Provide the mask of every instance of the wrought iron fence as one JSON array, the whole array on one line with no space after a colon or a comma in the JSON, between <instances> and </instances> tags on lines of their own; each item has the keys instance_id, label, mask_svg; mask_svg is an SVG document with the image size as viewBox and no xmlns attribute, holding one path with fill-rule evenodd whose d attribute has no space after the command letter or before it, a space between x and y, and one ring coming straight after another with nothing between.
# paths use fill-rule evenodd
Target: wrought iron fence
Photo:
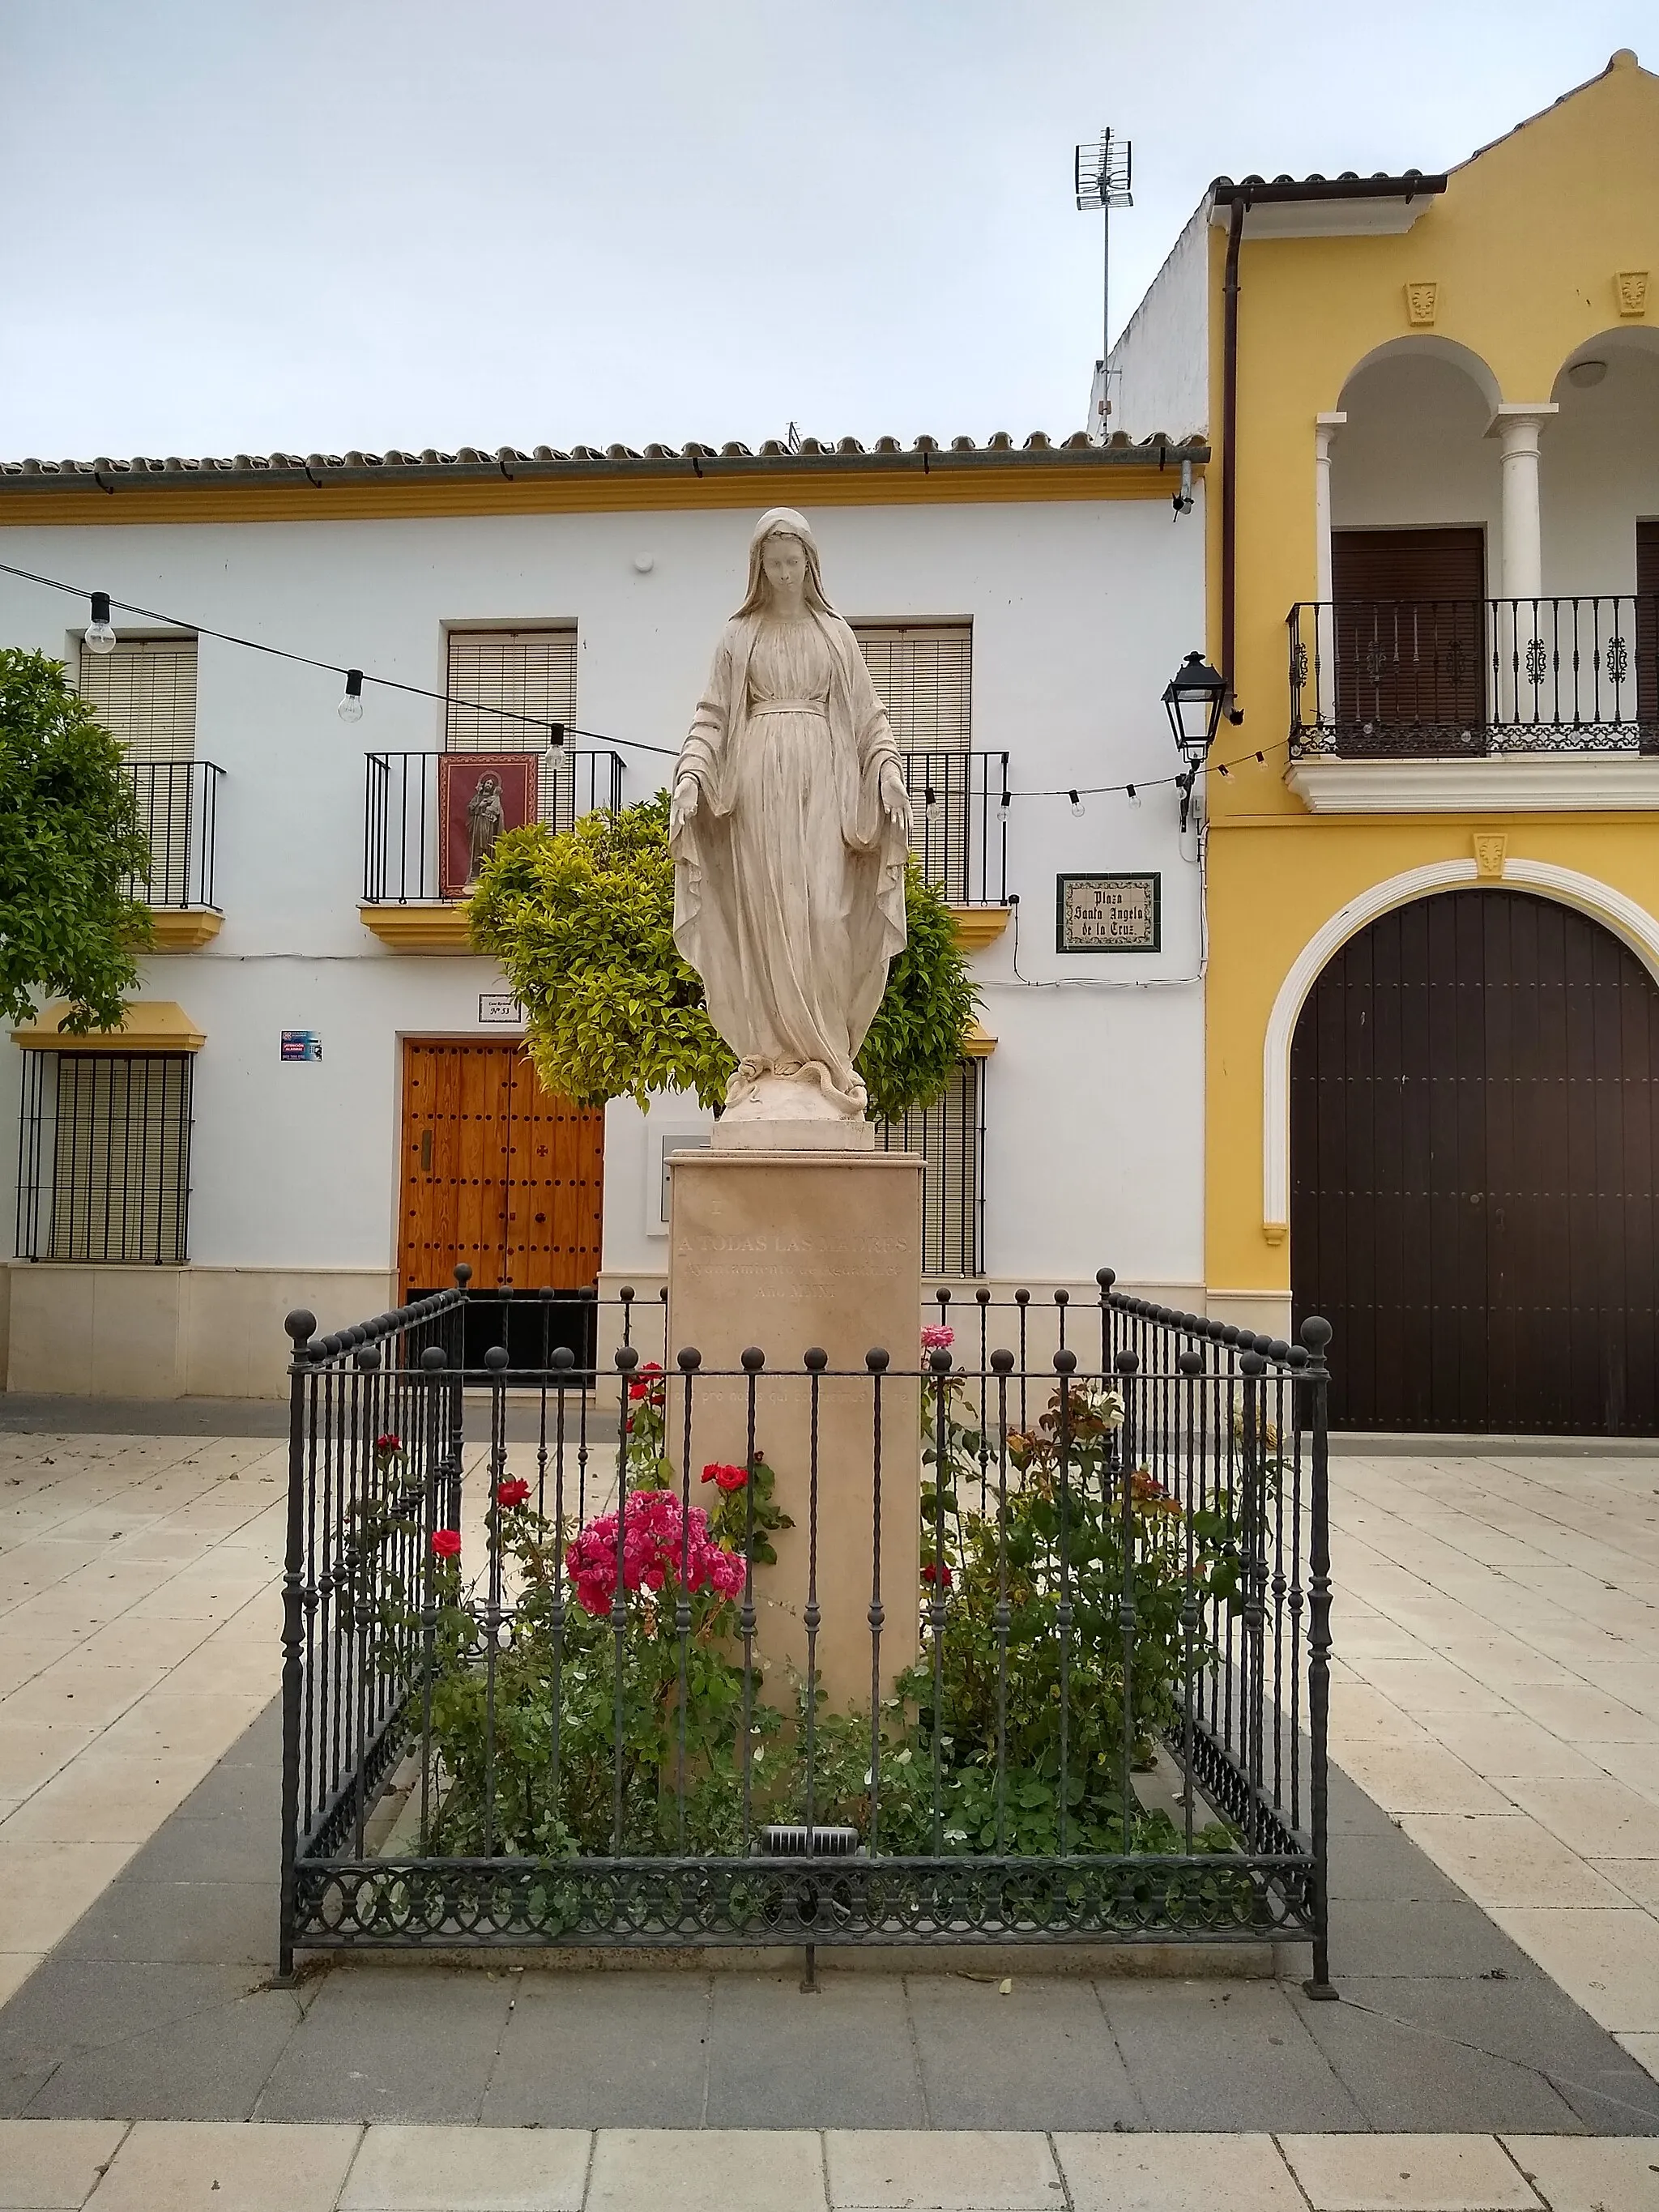
<instances>
[{"instance_id":1,"label":"wrought iron fence","mask_svg":"<svg viewBox=\"0 0 1659 2212\"><path fill-rule=\"evenodd\" d=\"M444 756L438 752L369 753L366 758L363 901L368 904L435 902L440 898L444 825L440 818L438 763ZM578 818L598 810L619 810L623 799L623 762L621 754L607 749L562 749L538 755L538 793L539 817L558 831L570 829Z\"/></svg>"},{"instance_id":2,"label":"wrought iron fence","mask_svg":"<svg viewBox=\"0 0 1659 2212\"><path fill-rule=\"evenodd\" d=\"M1659 753L1659 597L1627 594L1565 598L1299 603L1289 616L1291 752L1304 758L1417 757L1570 750Z\"/></svg>"},{"instance_id":3,"label":"wrought iron fence","mask_svg":"<svg viewBox=\"0 0 1659 2212\"><path fill-rule=\"evenodd\" d=\"M140 824L149 843L150 864L147 876L128 879L128 892L153 908L217 909L215 881L217 799L223 771L211 762L195 760L177 762L127 762L123 771L136 790Z\"/></svg>"},{"instance_id":4,"label":"wrought iron fence","mask_svg":"<svg viewBox=\"0 0 1659 2212\"><path fill-rule=\"evenodd\" d=\"M912 847L929 882L939 886L953 905L995 905L1006 903L1006 807L1003 801L1008 781L1008 753L933 750L906 751L902 757L913 811Z\"/></svg>"},{"instance_id":5,"label":"wrought iron fence","mask_svg":"<svg viewBox=\"0 0 1659 2212\"><path fill-rule=\"evenodd\" d=\"M820 1351L779 1370L757 1348L717 1373L686 1348L662 1372L625 1343L598 1395L562 1346L539 1372L510 1368L505 1346L465 1367L465 1291L452 1291L320 1340L309 1314L295 1314L283 1634L281 1974L301 1948L796 1944L827 1944L1311 1940L1315 1989L1328 1993L1325 1827L1330 1597L1322 1321L1294 1346L1123 1297L1103 1269L1097 1304L978 1298L960 1335L832 1371ZM767 1438L805 1438L798 1463L769 1464ZM609 1398L615 1443L597 1448L593 1410Z\"/></svg>"}]
</instances>

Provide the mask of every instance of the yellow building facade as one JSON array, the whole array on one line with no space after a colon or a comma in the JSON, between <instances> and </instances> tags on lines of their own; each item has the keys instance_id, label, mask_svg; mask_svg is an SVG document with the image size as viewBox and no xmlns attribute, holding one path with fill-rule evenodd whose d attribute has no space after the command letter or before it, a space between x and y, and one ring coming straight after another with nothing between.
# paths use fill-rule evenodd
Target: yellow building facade
<instances>
[{"instance_id":1,"label":"yellow building facade","mask_svg":"<svg viewBox=\"0 0 1659 2212\"><path fill-rule=\"evenodd\" d=\"M1115 425L1206 430L1214 451L1205 500L1209 656L1232 687L1205 777L1210 943L1206 1002L1206 1272L1211 1314L1285 1335L1314 1304L1341 1304L1354 1358L1393 1364L1348 1394L1354 1426L1653 1429L1654 1139L1646 1116L1659 1044L1659 79L1621 52L1601 74L1446 175L1219 183L1197 214L1113 354ZM1540 1397L1524 1379L1594 1277L1601 1368L1577 1390ZM1575 1083L1591 1121L1617 1092L1626 1118L1581 1144ZM1566 1039L1559 1053L1492 1024L1535 1018ZM1622 1033L1619 1049L1574 1034L1579 1016ZM1402 1018L1423 1036L1399 1050L1381 1034ZM1431 1383L1416 1370L1446 1359L1467 1371ZM1604 1214L1601 1257L1578 1252ZM1383 1309L1421 1307L1402 1334ZM1507 903L1474 911L1458 902L1497 892ZM1439 900L1409 926L1385 918Z\"/></svg>"}]
</instances>

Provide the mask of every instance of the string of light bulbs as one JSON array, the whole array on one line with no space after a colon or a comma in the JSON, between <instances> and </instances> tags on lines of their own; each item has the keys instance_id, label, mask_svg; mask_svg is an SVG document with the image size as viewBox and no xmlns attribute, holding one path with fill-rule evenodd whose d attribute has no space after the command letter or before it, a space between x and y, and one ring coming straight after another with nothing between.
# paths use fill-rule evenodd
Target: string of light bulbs
<instances>
[{"instance_id":1,"label":"string of light bulbs","mask_svg":"<svg viewBox=\"0 0 1659 2212\"><path fill-rule=\"evenodd\" d=\"M112 595L2 562L0 574L88 602L90 617L82 635L87 649L103 657L113 653L118 640L111 618L115 611L261 654L343 677L343 689L335 711L343 723L356 724L363 718L365 684L455 707L546 732L549 750L561 748L568 736L615 749L676 760L681 749L590 731L488 702L380 675L116 599ZM997 812L1006 819L1015 801L1035 799L1066 799L1074 817L1083 817L1089 798L1125 797L1131 810L1139 809L1142 792L1183 785L1189 771L1098 786L1014 789L1005 781L996 796ZM1231 761L1209 764L1221 779L1229 780L1230 769L1254 763L1265 765L1270 757L1289 750L1287 738L1268 747L1251 749ZM940 793L931 785L922 793L928 811L935 806Z\"/></svg>"}]
</instances>

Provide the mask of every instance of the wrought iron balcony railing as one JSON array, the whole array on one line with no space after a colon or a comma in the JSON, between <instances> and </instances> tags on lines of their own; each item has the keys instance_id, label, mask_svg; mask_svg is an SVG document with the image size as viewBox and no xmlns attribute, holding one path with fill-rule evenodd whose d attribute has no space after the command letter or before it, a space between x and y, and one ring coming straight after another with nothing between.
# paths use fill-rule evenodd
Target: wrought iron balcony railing
<instances>
[{"instance_id":1,"label":"wrought iron balcony railing","mask_svg":"<svg viewBox=\"0 0 1659 2212\"><path fill-rule=\"evenodd\" d=\"M447 757L437 752L370 753L366 760L364 904L428 902L452 896L443 863L447 827L441 815L439 763ZM577 819L600 809L617 811L622 805L623 762L615 750L567 749L549 754L526 754L526 761L538 763L535 778L539 818L557 830L569 830ZM452 753L450 760L465 762L470 756Z\"/></svg>"},{"instance_id":2,"label":"wrought iron balcony railing","mask_svg":"<svg viewBox=\"0 0 1659 2212\"><path fill-rule=\"evenodd\" d=\"M1000 905L1006 902L1006 816L1001 802L1007 780L1008 754L938 750L905 752L902 758L914 812L913 847L929 880L940 887L952 905ZM451 895L442 860L445 838L455 831L441 818L438 763L446 757L436 753L370 753L366 759L364 904L434 902ZM566 750L537 757L539 818L562 831L591 811L621 807L623 761L615 750Z\"/></svg>"},{"instance_id":3,"label":"wrought iron balcony railing","mask_svg":"<svg viewBox=\"0 0 1659 2212\"><path fill-rule=\"evenodd\" d=\"M159 763L127 762L124 771L137 793L139 823L149 841L151 858L148 877L130 878L127 889L155 909L218 909L214 881L217 794L223 771L212 763L197 760Z\"/></svg>"},{"instance_id":4,"label":"wrought iron balcony railing","mask_svg":"<svg viewBox=\"0 0 1659 2212\"><path fill-rule=\"evenodd\" d=\"M1395 758L1572 751L1659 753L1659 594L1512 599L1346 600L1297 605L1288 616L1292 757Z\"/></svg>"},{"instance_id":5,"label":"wrought iron balcony railing","mask_svg":"<svg viewBox=\"0 0 1659 2212\"><path fill-rule=\"evenodd\" d=\"M1006 902L1006 812L1000 801L1007 786L1008 753L937 750L908 750L902 756L913 811L912 847L929 882L939 886L952 905L1001 905Z\"/></svg>"}]
</instances>

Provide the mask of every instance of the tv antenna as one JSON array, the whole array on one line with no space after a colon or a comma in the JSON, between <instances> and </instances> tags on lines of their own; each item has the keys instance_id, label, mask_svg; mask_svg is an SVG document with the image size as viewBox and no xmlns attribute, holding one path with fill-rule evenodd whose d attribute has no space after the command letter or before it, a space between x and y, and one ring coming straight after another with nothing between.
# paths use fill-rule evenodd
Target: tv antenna
<instances>
[{"instance_id":1,"label":"tv antenna","mask_svg":"<svg viewBox=\"0 0 1659 2212\"><path fill-rule=\"evenodd\" d=\"M1103 343L1100 361L1099 435L1105 438L1109 409L1108 360L1109 356L1109 219L1112 210L1132 207L1132 147L1129 141L1115 135L1109 127L1103 131L1097 140L1079 144L1075 149L1074 173L1075 202L1078 211L1101 211L1103 221Z\"/></svg>"}]
</instances>

